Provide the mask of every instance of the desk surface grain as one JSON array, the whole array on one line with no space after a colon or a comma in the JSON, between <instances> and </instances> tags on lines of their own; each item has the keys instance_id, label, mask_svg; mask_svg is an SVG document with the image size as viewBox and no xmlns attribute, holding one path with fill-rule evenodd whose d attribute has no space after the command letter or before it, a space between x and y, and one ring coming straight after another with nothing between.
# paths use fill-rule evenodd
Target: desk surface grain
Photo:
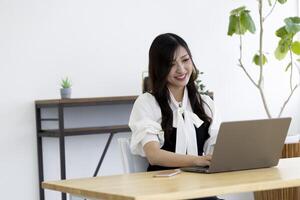
<instances>
[{"instance_id":1,"label":"desk surface grain","mask_svg":"<svg viewBox=\"0 0 300 200\"><path fill-rule=\"evenodd\" d=\"M155 178L152 176L158 172L150 172L98 177L92 178L75 179L56 181L47 181L42 183L43 188L67 193L78 196L94 199L131 200L184 199L210 196L233 193L256 191L290 187L300 186L300 158L295 158L281 159L278 166L270 168L211 174L206 174L182 172L182 173L173 177L163 178Z\"/></svg>"}]
</instances>

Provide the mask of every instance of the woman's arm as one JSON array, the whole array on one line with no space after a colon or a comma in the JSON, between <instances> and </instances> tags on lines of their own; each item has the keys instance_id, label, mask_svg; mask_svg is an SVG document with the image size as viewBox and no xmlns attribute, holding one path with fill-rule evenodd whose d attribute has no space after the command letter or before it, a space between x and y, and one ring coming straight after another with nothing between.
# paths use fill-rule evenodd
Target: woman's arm
<instances>
[{"instance_id":1,"label":"woman's arm","mask_svg":"<svg viewBox=\"0 0 300 200\"><path fill-rule=\"evenodd\" d=\"M200 156L186 155L178 154L168 151L161 149L160 150L160 146L159 142L153 141L146 143L143 148L145 153L148 160L151 165L156 165L168 167L178 167L199 166L205 166L210 165L211 156Z\"/></svg>"}]
</instances>

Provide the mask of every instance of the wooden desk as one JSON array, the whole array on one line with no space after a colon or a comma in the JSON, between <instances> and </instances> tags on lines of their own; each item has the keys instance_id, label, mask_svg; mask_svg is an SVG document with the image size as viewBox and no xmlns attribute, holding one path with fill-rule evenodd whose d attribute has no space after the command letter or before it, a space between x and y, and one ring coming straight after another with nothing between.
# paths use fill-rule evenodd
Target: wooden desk
<instances>
[{"instance_id":1,"label":"wooden desk","mask_svg":"<svg viewBox=\"0 0 300 200\"><path fill-rule=\"evenodd\" d=\"M290 158L286 159L281 159L277 167L261 169L222 173L210 174L189 173L184 172L173 177L165 178L153 178L153 174L158 172L150 172L130 174L79 179L56 181L51 181L43 182L42 187L48 189L69 193L76 196L80 196L93 199L129 200L185 199L218 195L243 192L257 191L300 186L300 158Z\"/></svg>"},{"instance_id":2,"label":"wooden desk","mask_svg":"<svg viewBox=\"0 0 300 200\"><path fill-rule=\"evenodd\" d=\"M299 200L300 198L300 187L295 187L291 188L283 188L272 190L263 191L259 191L254 193L255 200ZM285 144L282 153L282 158L289 158L296 157L300 157L300 142L296 143Z\"/></svg>"}]
</instances>

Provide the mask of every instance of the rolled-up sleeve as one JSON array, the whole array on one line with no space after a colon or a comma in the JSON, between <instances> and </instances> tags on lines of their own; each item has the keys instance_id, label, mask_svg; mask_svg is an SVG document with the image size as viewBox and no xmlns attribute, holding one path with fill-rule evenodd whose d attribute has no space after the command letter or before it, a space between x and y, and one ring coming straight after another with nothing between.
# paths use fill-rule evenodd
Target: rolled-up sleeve
<instances>
[{"instance_id":1,"label":"rolled-up sleeve","mask_svg":"<svg viewBox=\"0 0 300 200\"><path fill-rule=\"evenodd\" d=\"M130 144L131 153L140 155L145 157L145 154L143 150L143 146L147 143L151 141L155 141L159 142L161 147L163 145L164 141L163 131L160 123L161 117L161 112L159 107L155 99L152 95L148 93L144 93L138 97L133 106L129 121L129 126L132 132Z\"/></svg>"}]
</instances>

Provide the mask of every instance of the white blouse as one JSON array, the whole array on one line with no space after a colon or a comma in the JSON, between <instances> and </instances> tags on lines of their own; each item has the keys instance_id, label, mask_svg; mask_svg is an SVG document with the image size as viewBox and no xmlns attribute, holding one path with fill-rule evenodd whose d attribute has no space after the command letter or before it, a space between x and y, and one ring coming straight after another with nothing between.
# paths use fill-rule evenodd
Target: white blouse
<instances>
[{"instance_id":1,"label":"white blouse","mask_svg":"<svg viewBox=\"0 0 300 200\"><path fill-rule=\"evenodd\" d=\"M132 153L140 155L144 157L145 155L143 148L145 144L151 141L156 141L160 143L160 147L162 147L164 143L164 131L162 130L161 123L162 118L160 107L154 96L149 93L144 93L138 97L133 106L129 121L129 127L131 128L132 132L130 147ZM183 99L181 103L177 102L170 91L170 100L169 105L173 112L173 127L177 128L176 137L176 146L175 153L194 155L198 155L195 125L198 129L201 126L203 122L192 110L188 96L187 88L185 88ZM209 96L205 95L201 95L201 97L204 102L204 109L207 115L213 119L209 129L210 138L206 142L204 146L204 152L207 154L211 154L213 149L212 148L216 139L216 134L219 127L219 122L217 121L213 102Z\"/></svg>"}]
</instances>

